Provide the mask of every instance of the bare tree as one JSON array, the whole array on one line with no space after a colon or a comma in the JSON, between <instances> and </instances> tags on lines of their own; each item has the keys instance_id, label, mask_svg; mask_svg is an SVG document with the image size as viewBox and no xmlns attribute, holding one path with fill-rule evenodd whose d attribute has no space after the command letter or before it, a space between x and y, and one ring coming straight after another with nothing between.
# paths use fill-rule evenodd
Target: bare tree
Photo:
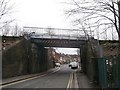
<instances>
[{"instance_id":1,"label":"bare tree","mask_svg":"<svg viewBox=\"0 0 120 90\"><path fill-rule=\"evenodd\" d=\"M4 25L4 28L2 28L2 35L7 36L10 32L10 27L9 23L5 22L7 23Z\"/></svg>"},{"instance_id":2,"label":"bare tree","mask_svg":"<svg viewBox=\"0 0 120 90\"><path fill-rule=\"evenodd\" d=\"M20 30L21 32L19 25L18 27L17 22L14 27L13 25L12 34L14 36L19 36L20 34Z\"/></svg>"},{"instance_id":3,"label":"bare tree","mask_svg":"<svg viewBox=\"0 0 120 90\"><path fill-rule=\"evenodd\" d=\"M10 14L12 13L13 5L14 4L11 4L10 0L0 0L0 30L1 30L6 27L6 23L7 25L15 20L12 19L12 21L10 17L9 19ZM7 32L6 30L5 32Z\"/></svg>"},{"instance_id":4,"label":"bare tree","mask_svg":"<svg viewBox=\"0 0 120 90\"><path fill-rule=\"evenodd\" d=\"M70 10L69 9L66 13L71 16L73 16L77 19L75 19L76 25L80 23L77 22L80 21L84 23L89 22L91 25L91 27L97 27L97 26L99 22L99 26L105 27L103 26L107 25L109 26L107 28L109 29L110 27L111 29L110 24L113 24L116 29L117 33L118 31L118 35L120 38L119 22L119 10L120 6L119 8L120 4L119 6L120 1L118 0L101 0L103 1L99 0L73 0L73 4L71 4L75 6ZM93 28L96 29L98 28ZM86 28L88 28L87 26Z\"/></svg>"},{"instance_id":5,"label":"bare tree","mask_svg":"<svg viewBox=\"0 0 120 90\"><path fill-rule=\"evenodd\" d=\"M20 26L16 24L14 27L13 33L14 32L13 36L22 36L22 32L23 32Z\"/></svg>"},{"instance_id":6,"label":"bare tree","mask_svg":"<svg viewBox=\"0 0 120 90\"><path fill-rule=\"evenodd\" d=\"M73 1L69 4L74 7L70 8L72 9L66 11L66 15L67 14L70 16L74 16L74 19L75 25L80 25L79 21L80 22L82 22L86 30L89 29L88 25L84 24L89 22L90 24L91 29L94 30L98 29L99 26L99 32L103 32L107 30L110 30L112 28L111 25L115 29L118 34L118 38L120 43L120 0L71 0Z\"/></svg>"}]
</instances>

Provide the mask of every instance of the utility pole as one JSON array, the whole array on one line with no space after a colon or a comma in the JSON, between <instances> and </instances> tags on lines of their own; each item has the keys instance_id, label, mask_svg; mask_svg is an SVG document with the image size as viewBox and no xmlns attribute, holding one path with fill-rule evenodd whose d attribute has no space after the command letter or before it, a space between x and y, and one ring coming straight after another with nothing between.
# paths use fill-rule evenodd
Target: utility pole
<instances>
[{"instance_id":1,"label":"utility pole","mask_svg":"<svg viewBox=\"0 0 120 90\"><path fill-rule=\"evenodd\" d=\"M118 34L119 43L119 47L118 51L119 49L118 54L120 57L120 0L118 2L118 12L119 16L118 19L119 27L118 27L119 29Z\"/></svg>"},{"instance_id":2,"label":"utility pole","mask_svg":"<svg viewBox=\"0 0 120 90\"><path fill-rule=\"evenodd\" d=\"M119 17L118 18L119 22L118 20L119 24L119 29L118 33L119 37L119 42L120 40L120 0L118 2L118 11Z\"/></svg>"}]
</instances>

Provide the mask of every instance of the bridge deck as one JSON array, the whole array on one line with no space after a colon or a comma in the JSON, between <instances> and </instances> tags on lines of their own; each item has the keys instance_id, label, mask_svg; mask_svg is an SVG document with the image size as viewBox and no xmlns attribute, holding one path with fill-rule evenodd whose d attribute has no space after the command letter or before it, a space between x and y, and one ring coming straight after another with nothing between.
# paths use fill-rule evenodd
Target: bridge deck
<instances>
[{"instance_id":1,"label":"bridge deck","mask_svg":"<svg viewBox=\"0 0 120 90\"><path fill-rule=\"evenodd\" d=\"M24 32L28 33L31 39L31 41L35 43L41 45L39 46L50 47L66 47L75 48L79 48L81 44L82 45L84 44L89 40L87 39L89 38L84 35L85 34L83 30L75 29L67 29L53 28L49 28L33 27L24 27ZM93 38L92 36L89 37Z\"/></svg>"},{"instance_id":2,"label":"bridge deck","mask_svg":"<svg viewBox=\"0 0 120 90\"><path fill-rule=\"evenodd\" d=\"M42 38L55 39L62 39L75 40L87 40L87 38L83 36L77 36L63 35L50 35L40 34L42 35L38 34L40 35L31 35L31 38Z\"/></svg>"},{"instance_id":3,"label":"bridge deck","mask_svg":"<svg viewBox=\"0 0 120 90\"><path fill-rule=\"evenodd\" d=\"M59 39L53 38L55 39L51 38L53 39L49 38L31 38L32 42L33 42L41 46L48 47L64 47L75 48L79 48L81 44L82 45L86 43L86 40L82 40L70 39Z\"/></svg>"}]
</instances>

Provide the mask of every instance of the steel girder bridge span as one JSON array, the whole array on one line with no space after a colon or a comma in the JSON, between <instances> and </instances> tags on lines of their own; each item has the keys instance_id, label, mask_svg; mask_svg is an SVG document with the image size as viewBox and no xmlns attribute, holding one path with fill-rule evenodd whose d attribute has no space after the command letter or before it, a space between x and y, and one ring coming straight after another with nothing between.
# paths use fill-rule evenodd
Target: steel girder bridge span
<instances>
[{"instance_id":1,"label":"steel girder bridge span","mask_svg":"<svg viewBox=\"0 0 120 90\"><path fill-rule=\"evenodd\" d=\"M60 47L75 48L80 48L80 45L84 45L88 40L88 39L84 34L83 36L84 32L82 30L76 29L66 29L52 28L48 28L32 27L24 27L24 34L31 39L32 42L44 47ZM91 35L90 38L93 38ZM83 35L80 35L81 34Z\"/></svg>"}]
</instances>

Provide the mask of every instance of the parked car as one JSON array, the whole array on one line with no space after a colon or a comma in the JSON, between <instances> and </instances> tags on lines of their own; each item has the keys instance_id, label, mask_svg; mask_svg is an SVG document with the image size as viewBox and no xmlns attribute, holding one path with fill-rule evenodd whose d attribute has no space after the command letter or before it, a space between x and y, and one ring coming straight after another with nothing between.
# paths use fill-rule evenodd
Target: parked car
<instances>
[{"instance_id":1,"label":"parked car","mask_svg":"<svg viewBox=\"0 0 120 90\"><path fill-rule=\"evenodd\" d=\"M73 62L69 63L69 65L67 66L71 67L72 63Z\"/></svg>"},{"instance_id":2,"label":"parked car","mask_svg":"<svg viewBox=\"0 0 120 90\"><path fill-rule=\"evenodd\" d=\"M71 69L77 69L79 66L78 62L74 61L75 62L72 62L68 65L70 65Z\"/></svg>"},{"instance_id":3,"label":"parked car","mask_svg":"<svg viewBox=\"0 0 120 90\"><path fill-rule=\"evenodd\" d=\"M55 63L56 68L57 67L60 67L60 63Z\"/></svg>"}]
</instances>

